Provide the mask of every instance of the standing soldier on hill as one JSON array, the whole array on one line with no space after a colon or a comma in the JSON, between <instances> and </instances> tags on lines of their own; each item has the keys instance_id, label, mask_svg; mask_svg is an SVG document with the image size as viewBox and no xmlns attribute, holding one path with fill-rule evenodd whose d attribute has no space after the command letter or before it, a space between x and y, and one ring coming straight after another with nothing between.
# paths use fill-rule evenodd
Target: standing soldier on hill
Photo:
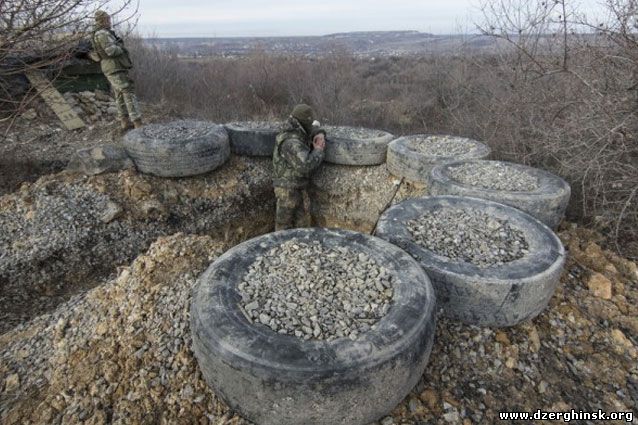
<instances>
[{"instance_id":1,"label":"standing soldier on hill","mask_svg":"<svg viewBox=\"0 0 638 425\"><path fill-rule=\"evenodd\" d=\"M141 116L137 100L134 92L133 83L127 72L132 68L132 62L121 38L117 36L111 28L111 18L107 12L99 10L95 14L95 30L92 37L93 53L92 58L100 63L102 71L112 87L123 132L134 127L138 128L142 126Z\"/></svg>"},{"instance_id":2,"label":"standing soldier on hill","mask_svg":"<svg viewBox=\"0 0 638 425\"><path fill-rule=\"evenodd\" d=\"M275 193L277 200L275 230L288 229L300 225L304 217L303 196L303 191L307 188L311 174L323 162L325 145L325 131L314 126L314 113L310 106L303 104L295 106L290 116L281 131L277 136L273 155L274 175L273 181Z\"/></svg>"}]
</instances>

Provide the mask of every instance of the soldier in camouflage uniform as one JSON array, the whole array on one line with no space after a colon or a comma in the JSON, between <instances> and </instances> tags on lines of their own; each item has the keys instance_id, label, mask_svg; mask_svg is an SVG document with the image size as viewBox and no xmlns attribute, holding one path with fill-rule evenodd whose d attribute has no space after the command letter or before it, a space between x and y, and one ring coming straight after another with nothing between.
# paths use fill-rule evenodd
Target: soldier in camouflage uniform
<instances>
[{"instance_id":1,"label":"soldier in camouflage uniform","mask_svg":"<svg viewBox=\"0 0 638 425\"><path fill-rule=\"evenodd\" d=\"M300 104L295 107L282 130L277 136L273 156L274 174L273 183L277 201L275 230L288 229L300 225L304 217L303 192L307 187L312 172L318 168L324 158L325 140L325 131L314 126L314 112L308 105Z\"/></svg>"},{"instance_id":2,"label":"soldier in camouflage uniform","mask_svg":"<svg viewBox=\"0 0 638 425\"><path fill-rule=\"evenodd\" d=\"M102 71L112 86L117 106L118 116L120 118L122 131L142 127L142 122L137 99L134 92L133 83L127 72L133 67L127 50L124 46L121 38L117 36L111 28L111 17L105 12L100 10L95 13L95 31L92 38L93 52L92 57L100 63Z\"/></svg>"}]
</instances>

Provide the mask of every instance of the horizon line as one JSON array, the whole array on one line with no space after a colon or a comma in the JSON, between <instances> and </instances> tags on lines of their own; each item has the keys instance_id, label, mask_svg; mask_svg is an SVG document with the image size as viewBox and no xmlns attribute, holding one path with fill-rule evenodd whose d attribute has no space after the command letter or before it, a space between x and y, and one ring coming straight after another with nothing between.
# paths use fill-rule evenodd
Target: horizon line
<instances>
[{"instance_id":1,"label":"horizon line","mask_svg":"<svg viewBox=\"0 0 638 425\"><path fill-rule=\"evenodd\" d=\"M215 33L203 33L199 34L187 33L176 33L155 35L147 34L146 35L140 34L142 38L149 39L182 38L317 38L341 35L362 34L385 33L412 33L435 37L448 36L481 36L486 34L476 33L456 33L452 32L448 33L434 33L415 30L370 30L368 31L332 32L330 33L314 35L305 35L301 34L297 35L218 35Z\"/></svg>"}]
</instances>

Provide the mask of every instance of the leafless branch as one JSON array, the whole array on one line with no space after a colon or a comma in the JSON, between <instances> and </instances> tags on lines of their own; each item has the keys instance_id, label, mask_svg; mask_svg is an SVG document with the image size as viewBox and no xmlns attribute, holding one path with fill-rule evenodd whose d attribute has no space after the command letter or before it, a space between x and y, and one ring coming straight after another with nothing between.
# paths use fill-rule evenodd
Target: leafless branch
<instances>
[{"instance_id":1,"label":"leafless branch","mask_svg":"<svg viewBox=\"0 0 638 425\"><path fill-rule=\"evenodd\" d=\"M93 27L93 16L96 10L104 9L116 16L116 20L121 23L134 24L137 14L137 0L9 0L0 2L0 112L6 115L11 115L23 109L33 97L24 92L28 86L24 78L24 73L32 68L46 70L53 78L60 70L60 66L72 56L86 54L89 45L81 45L82 40L88 41Z\"/></svg>"}]
</instances>

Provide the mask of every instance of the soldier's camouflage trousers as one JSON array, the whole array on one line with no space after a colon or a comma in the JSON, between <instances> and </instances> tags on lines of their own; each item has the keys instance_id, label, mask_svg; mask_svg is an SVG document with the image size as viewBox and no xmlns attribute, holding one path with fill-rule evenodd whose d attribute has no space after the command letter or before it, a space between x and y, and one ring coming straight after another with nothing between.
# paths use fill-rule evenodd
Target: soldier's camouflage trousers
<instances>
[{"instance_id":1,"label":"soldier's camouflage trousers","mask_svg":"<svg viewBox=\"0 0 638 425\"><path fill-rule=\"evenodd\" d=\"M305 225L304 224L305 214L303 200L303 189L295 189L279 187L275 187L274 189L277 201L276 206L275 231L288 229Z\"/></svg>"},{"instance_id":2,"label":"soldier's camouflage trousers","mask_svg":"<svg viewBox=\"0 0 638 425\"><path fill-rule=\"evenodd\" d=\"M133 82L129 77L127 72L118 72L107 76L107 78L113 89L117 108L118 118L123 119L128 117L132 121L136 120L141 118L138 102L134 91Z\"/></svg>"}]
</instances>

